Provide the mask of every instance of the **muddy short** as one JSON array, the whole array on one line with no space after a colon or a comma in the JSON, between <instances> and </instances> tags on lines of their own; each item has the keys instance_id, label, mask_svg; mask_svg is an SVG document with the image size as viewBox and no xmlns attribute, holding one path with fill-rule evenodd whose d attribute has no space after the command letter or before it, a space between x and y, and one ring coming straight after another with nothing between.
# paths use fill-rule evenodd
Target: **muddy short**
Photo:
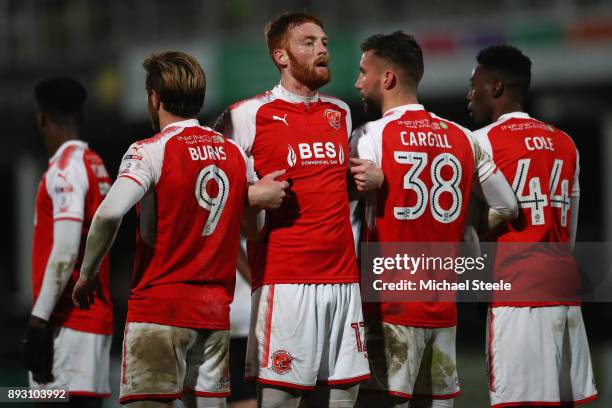
<instances>
[{"instance_id":1,"label":"muddy short","mask_svg":"<svg viewBox=\"0 0 612 408\"><path fill-rule=\"evenodd\" d=\"M122 371L120 389L120 403L124 404L129 402L146 400L169 401L180 398L185 391L200 397L225 397L230 395L229 374L229 331L194 329L147 323L130 322L126 324L123 346Z\"/></svg>"},{"instance_id":2,"label":"muddy short","mask_svg":"<svg viewBox=\"0 0 612 408\"><path fill-rule=\"evenodd\" d=\"M372 375L371 379L361 386L363 391L384 392L401 398L410 399L414 396L436 399L445 399L457 397L460 392L456 366L456 354L455 350L456 332L456 327L440 328L430 328L410 327L380 322L366 322L366 344Z\"/></svg>"}]
</instances>

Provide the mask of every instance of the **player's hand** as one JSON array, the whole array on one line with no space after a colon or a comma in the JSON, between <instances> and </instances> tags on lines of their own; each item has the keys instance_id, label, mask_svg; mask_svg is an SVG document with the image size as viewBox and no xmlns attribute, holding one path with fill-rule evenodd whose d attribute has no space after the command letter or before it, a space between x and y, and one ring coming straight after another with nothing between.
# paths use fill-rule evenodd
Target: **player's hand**
<instances>
[{"instance_id":1,"label":"player's hand","mask_svg":"<svg viewBox=\"0 0 612 408\"><path fill-rule=\"evenodd\" d=\"M351 165L350 170L355 182L356 187L358 192L370 192L378 189L383 185L384 179L384 175L381 169L376 166L372 161L364 159L354 158L350 158Z\"/></svg>"},{"instance_id":2,"label":"player's hand","mask_svg":"<svg viewBox=\"0 0 612 408\"><path fill-rule=\"evenodd\" d=\"M278 170L268 174L255 183L249 186L248 195L248 201L250 206L265 209L276 209L280 207L284 199L287 195L285 191L289 186L289 182L275 179L285 174L287 170Z\"/></svg>"},{"instance_id":3,"label":"player's hand","mask_svg":"<svg viewBox=\"0 0 612 408\"><path fill-rule=\"evenodd\" d=\"M86 279L80 278L77 282L75 286L72 294L72 298L74 305L82 310L89 310L91 306L94 302L96 289L97 280L93 279Z\"/></svg>"},{"instance_id":4,"label":"player's hand","mask_svg":"<svg viewBox=\"0 0 612 408\"><path fill-rule=\"evenodd\" d=\"M32 315L22 342L21 351L24 368L32 372L33 378L37 383L44 384L55 381L52 373L53 361L53 327L49 322Z\"/></svg>"}]
</instances>

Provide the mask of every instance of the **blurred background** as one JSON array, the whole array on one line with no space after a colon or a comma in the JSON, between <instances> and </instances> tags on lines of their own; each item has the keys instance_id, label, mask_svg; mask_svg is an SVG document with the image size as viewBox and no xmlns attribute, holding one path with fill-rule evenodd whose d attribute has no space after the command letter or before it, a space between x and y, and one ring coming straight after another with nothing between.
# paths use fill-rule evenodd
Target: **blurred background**
<instances>
[{"instance_id":1,"label":"blurred background","mask_svg":"<svg viewBox=\"0 0 612 408\"><path fill-rule=\"evenodd\" d=\"M204 67L208 81L206 101L199 119L209 126L227 105L270 89L278 82L278 74L267 54L262 31L267 20L285 10L308 10L321 19L330 38L332 82L322 91L344 99L351 106L355 128L366 120L353 84L357 76L361 41L373 33L401 30L414 34L424 50L425 74L420 90L420 100L431 111L472 128L466 107L466 93L478 50L501 41L518 46L533 60L533 76L529 110L532 115L557 126L570 134L581 152L581 194L578 241L612 241L612 51L612 0L470 0L388 1L354 0L350 2L279 0L176 1L164 0L105 1L49 0L0 0L0 185L4 186L0 208L4 218L0 249L0 386L26 385L26 374L18 364L19 344L31 306L31 242L35 191L47 164L46 149L36 127L33 87L40 79L53 75L72 75L83 82L89 91L83 137L101 155L114 178L122 155L133 141L153 136L145 107L143 59L155 50L180 50L194 55ZM458 363L463 392L455 407L485 407L488 403L485 359L484 317L473 304L461 304L458 333ZM583 306L600 398L592 407L612 407L612 307L605 303L590 303ZM120 350L133 257L135 214L131 212L125 219L111 256L116 328L113 350L114 376L111 381L115 392L118 385ZM118 406L116 398L106 400L106 407Z\"/></svg>"}]
</instances>

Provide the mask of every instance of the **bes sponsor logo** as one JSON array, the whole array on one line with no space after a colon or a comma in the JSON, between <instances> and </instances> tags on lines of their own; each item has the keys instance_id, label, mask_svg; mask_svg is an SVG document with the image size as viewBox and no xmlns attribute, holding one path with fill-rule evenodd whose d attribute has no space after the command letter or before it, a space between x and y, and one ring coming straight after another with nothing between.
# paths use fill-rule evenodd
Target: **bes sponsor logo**
<instances>
[{"instance_id":1,"label":"bes sponsor logo","mask_svg":"<svg viewBox=\"0 0 612 408\"><path fill-rule=\"evenodd\" d=\"M344 164L345 160L345 155L344 150L341 144L336 145L332 142L315 142L313 143L299 143L297 146L297 154L291 145L288 145L288 150L287 161L290 167L294 167L297 163L297 158L299 153L300 165L329 165Z\"/></svg>"},{"instance_id":2,"label":"bes sponsor logo","mask_svg":"<svg viewBox=\"0 0 612 408\"><path fill-rule=\"evenodd\" d=\"M273 353L271 357L271 361L272 365L271 366L272 370L279 374L284 375L291 371L292 367L291 366L293 358L289 352L285 350L278 350Z\"/></svg>"}]
</instances>

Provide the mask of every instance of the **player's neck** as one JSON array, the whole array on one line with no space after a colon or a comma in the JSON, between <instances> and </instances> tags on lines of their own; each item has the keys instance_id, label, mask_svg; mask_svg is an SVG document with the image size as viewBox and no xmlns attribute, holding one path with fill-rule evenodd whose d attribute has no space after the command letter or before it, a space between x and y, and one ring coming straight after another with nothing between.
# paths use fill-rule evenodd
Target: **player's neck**
<instances>
[{"instance_id":1,"label":"player's neck","mask_svg":"<svg viewBox=\"0 0 612 408\"><path fill-rule=\"evenodd\" d=\"M416 95L412 94L409 95L405 94L398 94L394 95L389 95L383 98L383 101L381 106L383 114L388 111L397 107L405 105L413 104L417 104L419 103Z\"/></svg>"},{"instance_id":2,"label":"player's neck","mask_svg":"<svg viewBox=\"0 0 612 408\"><path fill-rule=\"evenodd\" d=\"M305 97L312 97L316 95L319 89L312 89L297 80L290 75L283 72L281 75L281 86L286 90L297 95Z\"/></svg>"},{"instance_id":3,"label":"player's neck","mask_svg":"<svg viewBox=\"0 0 612 408\"><path fill-rule=\"evenodd\" d=\"M59 148L65 143L71 140L79 140L78 131L74 129L59 129L46 135L45 139L47 147L48 153L49 158L53 157Z\"/></svg>"},{"instance_id":4,"label":"player's neck","mask_svg":"<svg viewBox=\"0 0 612 408\"><path fill-rule=\"evenodd\" d=\"M159 123L160 131L161 131L169 125L178 122L191 119L196 119L196 117L183 117L177 116L166 111L162 109L159 112Z\"/></svg>"},{"instance_id":5,"label":"player's neck","mask_svg":"<svg viewBox=\"0 0 612 408\"><path fill-rule=\"evenodd\" d=\"M515 102L508 102L495 107L493 113L493 122L497 121L502 115L514 112L525 112L524 107L521 103Z\"/></svg>"}]
</instances>

